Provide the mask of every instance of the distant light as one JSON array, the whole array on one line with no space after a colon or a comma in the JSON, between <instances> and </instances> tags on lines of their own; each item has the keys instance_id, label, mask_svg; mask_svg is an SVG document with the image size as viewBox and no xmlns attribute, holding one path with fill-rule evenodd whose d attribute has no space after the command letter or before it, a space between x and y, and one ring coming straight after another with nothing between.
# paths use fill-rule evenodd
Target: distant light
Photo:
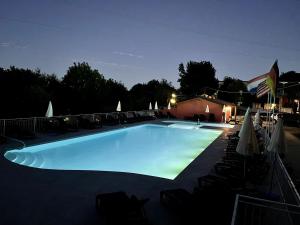
<instances>
[{"instance_id":1,"label":"distant light","mask_svg":"<svg viewBox=\"0 0 300 225\"><path fill-rule=\"evenodd\" d=\"M171 104L175 104L176 102L177 101L173 98L170 100Z\"/></svg>"},{"instance_id":2,"label":"distant light","mask_svg":"<svg viewBox=\"0 0 300 225\"><path fill-rule=\"evenodd\" d=\"M271 107L273 110L276 106L277 105L273 103L271 106Z\"/></svg>"},{"instance_id":3,"label":"distant light","mask_svg":"<svg viewBox=\"0 0 300 225\"><path fill-rule=\"evenodd\" d=\"M175 93L172 93L172 98L176 98L177 97Z\"/></svg>"}]
</instances>

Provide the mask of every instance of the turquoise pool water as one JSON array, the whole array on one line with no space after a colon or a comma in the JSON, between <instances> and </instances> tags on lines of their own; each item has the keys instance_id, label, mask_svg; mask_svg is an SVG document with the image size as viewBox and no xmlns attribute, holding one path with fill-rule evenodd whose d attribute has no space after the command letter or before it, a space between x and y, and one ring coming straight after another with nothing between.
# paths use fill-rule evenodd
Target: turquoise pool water
<instances>
[{"instance_id":1,"label":"turquoise pool water","mask_svg":"<svg viewBox=\"0 0 300 225\"><path fill-rule=\"evenodd\" d=\"M187 121L173 120L169 120L165 121L162 121L166 123L171 123L171 124L167 126L171 127L175 127L185 129L196 129L207 126L209 127L224 128L233 128L234 126L234 125L223 123L219 123L203 122L199 122L199 123L191 121Z\"/></svg>"},{"instance_id":2,"label":"turquoise pool water","mask_svg":"<svg viewBox=\"0 0 300 225\"><path fill-rule=\"evenodd\" d=\"M142 125L105 132L59 141L27 147L21 150L12 150L5 153L5 157L11 161L22 165L44 169L67 170L79 170L112 171L142 174L170 179L174 179L182 171L223 132L219 130L201 129L191 130L158 125L149 124L147 125Z\"/></svg>"}]
</instances>

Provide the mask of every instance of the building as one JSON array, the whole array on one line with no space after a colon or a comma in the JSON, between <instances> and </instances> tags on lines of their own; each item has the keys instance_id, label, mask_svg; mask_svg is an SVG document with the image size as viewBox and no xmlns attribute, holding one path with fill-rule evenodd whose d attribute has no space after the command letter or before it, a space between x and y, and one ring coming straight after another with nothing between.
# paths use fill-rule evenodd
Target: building
<instances>
[{"instance_id":1,"label":"building","mask_svg":"<svg viewBox=\"0 0 300 225\"><path fill-rule=\"evenodd\" d=\"M233 119L234 121L236 118L236 108L235 104L218 99L213 98L208 96L209 97L201 97L203 96L179 102L173 107L169 110L165 109L164 111L179 119L195 118L195 114L201 118L205 118L203 119L207 121L222 122L228 122Z\"/></svg>"}]
</instances>

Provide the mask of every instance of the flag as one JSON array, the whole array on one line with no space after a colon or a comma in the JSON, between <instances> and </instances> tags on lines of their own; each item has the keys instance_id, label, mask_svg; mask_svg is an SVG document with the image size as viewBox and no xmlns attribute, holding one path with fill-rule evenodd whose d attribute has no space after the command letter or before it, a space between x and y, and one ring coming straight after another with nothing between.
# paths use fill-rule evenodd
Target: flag
<instances>
[{"instance_id":1,"label":"flag","mask_svg":"<svg viewBox=\"0 0 300 225\"><path fill-rule=\"evenodd\" d=\"M277 83L279 76L279 69L277 64L277 60L276 60L271 69L266 75L265 73L265 80L262 81L258 84L256 92L257 98L258 98L264 95L269 92L275 97L276 95L276 91Z\"/></svg>"},{"instance_id":2,"label":"flag","mask_svg":"<svg viewBox=\"0 0 300 225\"><path fill-rule=\"evenodd\" d=\"M268 85L267 86L267 81L266 79L260 83L259 84L257 87L257 91L256 92L257 98L260 98L261 97L270 91L270 89Z\"/></svg>"},{"instance_id":3,"label":"flag","mask_svg":"<svg viewBox=\"0 0 300 225\"><path fill-rule=\"evenodd\" d=\"M266 80L266 82L274 98L276 95L276 91L277 83L279 76L279 70L277 62L277 60L276 60L271 69Z\"/></svg>"},{"instance_id":4,"label":"flag","mask_svg":"<svg viewBox=\"0 0 300 225\"><path fill-rule=\"evenodd\" d=\"M260 83L266 80L267 76L267 72L266 74L261 75L254 78L248 81L247 88L249 92L255 93L257 92L257 88Z\"/></svg>"}]
</instances>

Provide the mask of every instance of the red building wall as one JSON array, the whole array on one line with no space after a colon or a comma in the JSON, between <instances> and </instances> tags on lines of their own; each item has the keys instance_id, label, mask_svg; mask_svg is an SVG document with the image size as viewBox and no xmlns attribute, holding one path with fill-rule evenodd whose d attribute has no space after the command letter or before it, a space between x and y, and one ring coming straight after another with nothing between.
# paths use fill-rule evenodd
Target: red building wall
<instances>
[{"instance_id":1,"label":"red building wall","mask_svg":"<svg viewBox=\"0 0 300 225\"><path fill-rule=\"evenodd\" d=\"M177 118L182 119L186 117L193 117L195 113L196 114L202 114L206 116L208 118L209 114L212 113L215 115L216 122L221 122L222 120L222 115L223 105L219 104L203 99L198 98L200 99L193 99L181 102L178 103L176 107L175 107L168 111ZM207 106L208 104L209 109L209 113L205 112Z\"/></svg>"}]
</instances>

